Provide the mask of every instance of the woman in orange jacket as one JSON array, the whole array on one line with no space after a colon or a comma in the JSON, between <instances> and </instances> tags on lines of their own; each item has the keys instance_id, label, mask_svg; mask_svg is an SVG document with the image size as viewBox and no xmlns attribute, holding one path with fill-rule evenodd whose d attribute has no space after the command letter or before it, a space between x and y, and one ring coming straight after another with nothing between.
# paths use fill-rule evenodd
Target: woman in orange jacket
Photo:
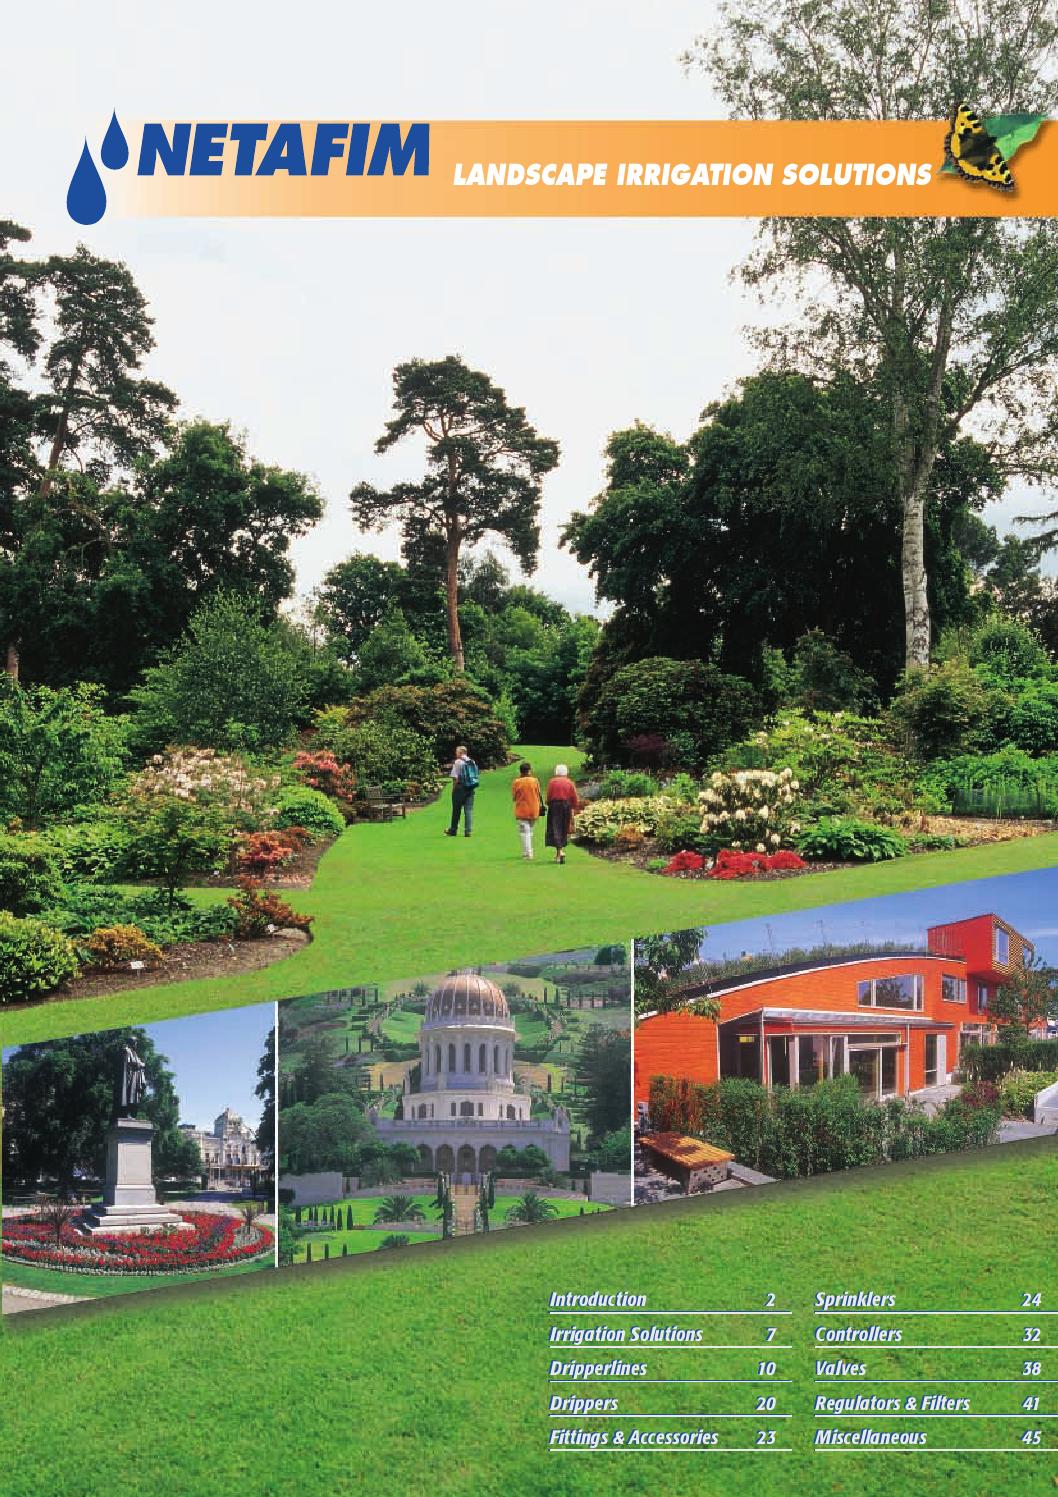
<instances>
[{"instance_id":1,"label":"woman in orange jacket","mask_svg":"<svg viewBox=\"0 0 1058 1497\"><path fill-rule=\"evenodd\" d=\"M519 775L512 783L512 801L521 839L523 857L531 861L534 855L533 840L534 825L543 812L543 797L538 779L533 776L530 763L523 761L519 767Z\"/></svg>"}]
</instances>

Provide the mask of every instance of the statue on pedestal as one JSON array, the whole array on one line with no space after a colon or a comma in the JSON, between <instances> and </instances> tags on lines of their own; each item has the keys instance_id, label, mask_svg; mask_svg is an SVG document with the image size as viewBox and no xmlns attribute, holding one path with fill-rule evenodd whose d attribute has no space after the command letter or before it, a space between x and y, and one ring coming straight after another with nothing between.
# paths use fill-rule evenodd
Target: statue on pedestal
<instances>
[{"instance_id":1,"label":"statue on pedestal","mask_svg":"<svg viewBox=\"0 0 1058 1497\"><path fill-rule=\"evenodd\" d=\"M126 1043L123 1048L120 1076L115 1100L117 1117L132 1117L146 1090L145 1071L145 1064L130 1044Z\"/></svg>"}]
</instances>

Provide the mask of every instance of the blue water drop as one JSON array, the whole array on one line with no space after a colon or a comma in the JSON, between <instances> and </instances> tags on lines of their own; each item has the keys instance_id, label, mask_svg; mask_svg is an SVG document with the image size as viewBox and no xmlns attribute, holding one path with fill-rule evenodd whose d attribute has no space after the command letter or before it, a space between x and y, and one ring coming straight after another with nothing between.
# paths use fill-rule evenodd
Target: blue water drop
<instances>
[{"instance_id":1,"label":"blue water drop","mask_svg":"<svg viewBox=\"0 0 1058 1497\"><path fill-rule=\"evenodd\" d=\"M68 212L74 221L83 225L94 225L103 217L106 207L106 194L101 177L85 141L80 158L72 176L66 199Z\"/></svg>"},{"instance_id":2,"label":"blue water drop","mask_svg":"<svg viewBox=\"0 0 1058 1497\"><path fill-rule=\"evenodd\" d=\"M125 166L129 158L129 146L117 118L115 110L103 140L100 154L103 165L111 170L118 170Z\"/></svg>"}]
</instances>

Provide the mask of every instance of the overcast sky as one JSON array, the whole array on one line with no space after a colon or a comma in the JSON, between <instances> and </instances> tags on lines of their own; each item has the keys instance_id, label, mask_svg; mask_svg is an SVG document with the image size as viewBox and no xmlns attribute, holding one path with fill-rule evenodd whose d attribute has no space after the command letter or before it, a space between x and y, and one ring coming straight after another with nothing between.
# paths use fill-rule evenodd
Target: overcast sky
<instances>
[{"instance_id":1,"label":"overcast sky","mask_svg":"<svg viewBox=\"0 0 1058 1497\"><path fill-rule=\"evenodd\" d=\"M564 521L601 489L606 436L638 418L686 437L703 406L754 367L741 328L760 311L727 277L752 240L754 225L741 220L485 221L112 221L79 231L65 215L65 191L85 135L97 146L111 113L136 118L711 118L721 113L702 75L686 76L677 59L714 12L707 0L586 0L499 6L470 0L449 8L412 0L394 6L187 0L175 7L41 0L4 15L5 82L0 104L0 214L32 227L38 253L70 251L77 241L128 263L152 307L158 344L149 371L179 393L184 415L232 421L260 459L312 473L327 501L327 518L295 548L300 591L309 591L333 563L359 548L395 557L396 537L358 536L346 511L349 488L364 479L386 486L417 471L411 448L376 458L372 447L389 413L390 371L400 360L457 353L492 376L562 450L561 466L546 480L539 585L574 608L592 607L591 579L556 543ZM1006 515L1033 507L1022 498L1006 505Z\"/></svg>"}]
</instances>

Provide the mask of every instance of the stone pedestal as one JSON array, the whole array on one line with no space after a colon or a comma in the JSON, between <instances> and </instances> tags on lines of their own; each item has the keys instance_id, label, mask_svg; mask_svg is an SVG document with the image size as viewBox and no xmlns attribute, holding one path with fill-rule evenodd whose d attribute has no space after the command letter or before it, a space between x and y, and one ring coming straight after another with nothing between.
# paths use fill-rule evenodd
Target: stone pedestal
<instances>
[{"instance_id":1,"label":"stone pedestal","mask_svg":"<svg viewBox=\"0 0 1058 1497\"><path fill-rule=\"evenodd\" d=\"M166 1229L193 1230L177 1213L158 1203L152 1177L152 1160L153 1124L146 1120L133 1118L119 1118L108 1130L103 1202L88 1209L82 1221L83 1229L93 1234L121 1234L151 1232Z\"/></svg>"}]
</instances>

